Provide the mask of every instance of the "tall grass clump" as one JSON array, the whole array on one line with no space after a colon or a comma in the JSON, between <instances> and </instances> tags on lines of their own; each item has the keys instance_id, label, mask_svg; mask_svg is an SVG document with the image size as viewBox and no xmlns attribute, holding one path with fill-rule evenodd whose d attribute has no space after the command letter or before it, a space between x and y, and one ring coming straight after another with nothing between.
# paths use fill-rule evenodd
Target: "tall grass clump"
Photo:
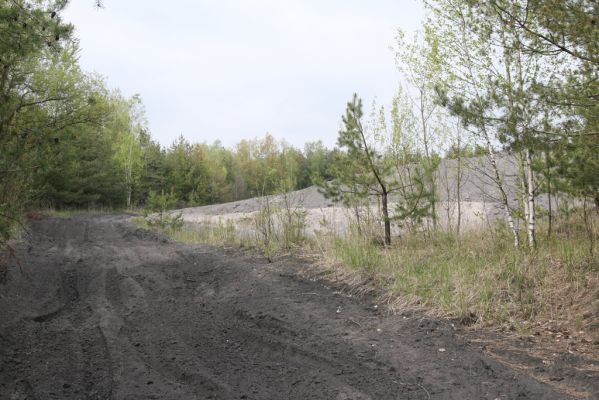
<instances>
[{"instance_id":1,"label":"tall grass clump","mask_svg":"<svg viewBox=\"0 0 599 400\"><path fill-rule=\"evenodd\" d=\"M344 265L355 271L363 271L371 275L381 268L384 258L379 248L370 242L359 237L355 237L351 239L336 237L333 245L334 254L341 262Z\"/></svg>"}]
</instances>

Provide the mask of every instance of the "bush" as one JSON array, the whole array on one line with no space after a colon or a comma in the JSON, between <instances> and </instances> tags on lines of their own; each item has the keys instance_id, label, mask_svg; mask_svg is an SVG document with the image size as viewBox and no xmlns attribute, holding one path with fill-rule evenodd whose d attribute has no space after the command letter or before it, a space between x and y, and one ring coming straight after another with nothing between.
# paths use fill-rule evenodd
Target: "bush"
<instances>
[{"instance_id":1,"label":"bush","mask_svg":"<svg viewBox=\"0 0 599 400\"><path fill-rule=\"evenodd\" d=\"M152 227L158 227L162 229L167 229L177 231L181 229L183 225L183 220L181 212L176 213L168 210L175 208L178 200L173 193L165 193L163 190L160 195L153 191L149 193L144 212L144 216L147 224Z\"/></svg>"}]
</instances>

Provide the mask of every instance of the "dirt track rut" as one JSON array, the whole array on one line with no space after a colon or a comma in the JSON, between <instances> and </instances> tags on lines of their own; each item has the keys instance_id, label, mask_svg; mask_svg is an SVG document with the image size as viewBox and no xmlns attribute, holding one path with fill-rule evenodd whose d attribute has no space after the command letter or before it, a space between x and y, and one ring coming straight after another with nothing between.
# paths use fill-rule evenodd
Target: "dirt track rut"
<instances>
[{"instance_id":1,"label":"dirt track rut","mask_svg":"<svg viewBox=\"0 0 599 400\"><path fill-rule=\"evenodd\" d=\"M548 387L504 367L456 337L450 324L407 313L389 317L367 300L352 299L321 283L301 278L296 273L301 264L289 260L271 263L237 252L171 242L149 232L137 229L119 215L33 221L28 240L17 247L22 269L12 268L0 290L0 399L404 399L565 399Z\"/></svg>"}]
</instances>

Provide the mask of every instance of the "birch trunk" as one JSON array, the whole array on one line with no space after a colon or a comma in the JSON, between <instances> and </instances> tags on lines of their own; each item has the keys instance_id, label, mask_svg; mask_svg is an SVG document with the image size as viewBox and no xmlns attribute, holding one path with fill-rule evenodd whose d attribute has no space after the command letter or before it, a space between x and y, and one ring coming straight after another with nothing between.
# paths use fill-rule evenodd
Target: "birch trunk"
<instances>
[{"instance_id":1,"label":"birch trunk","mask_svg":"<svg viewBox=\"0 0 599 400\"><path fill-rule=\"evenodd\" d=\"M132 188L132 166L133 162L132 157L132 144L130 141L129 146L129 155L126 175L127 195L127 208L131 208Z\"/></svg>"},{"instance_id":2,"label":"birch trunk","mask_svg":"<svg viewBox=\"0 0 599 400\"><path fill-rule=\"evenodd\" d=\"M458 123L457 142L457 177L456 181L457 185L456 189L457 205L457 225L456 229L458 237L460 235L462 210L461 209L461 184L462 184L461 180L462 176L461 167L462 160L461 153L461 134L460 129Z\"/></svg>"},{"instance_id":3,"label":"birch trunk","mask_svg":"<svg viewBox=\"0 0 599 400\"><path fill-rule=\"evenodd\" d=\"M514 236L514 244L515 248L520 248L520 243L519 236L510 210L509 203L507 195L503 186L503 180L499 171L496 160L488 134L484 128L483 130L484 136L486 141L487 151L495 177L495 181L500 192L507 223Z\"/></svg>"},{"instance_id":4,"label":"birch trunk","mask_svg":"<svg viewBox=\"0 0 599 400\"><path fill-rule=\"evenodd\" d=\"M444 170L444 175L446 197L445 208L447 220L447 231L450 232L452 231L452 220L451 215L453 210L450 206L451 202L451 197L450 178L448 170L449 170L449 165L447 165Z\"/></svg>"},{"instance_id":5,"label":"birch trunk","mask_svg":"<svg viewBox=\"0 0 599 400\"><path fill-rule=\"evenodd\" d=\"M425 114L424 95L424 91L420 88L420 113L422 129L424 150L427 163L427 173L429 180L430 188L430 200L433 229L436 230L437 228L436 193L435 180L432 161L430 147L428 131L428 118ZM428 218L427 220L427 228L428 226Z\"/></svg>"},{"instance_id":6,"label":"birch trunk","mask_svg":"<svg viewBox=\"0 0 599 400\"><path fill-rule=\"evenodd\" d=\"M545 171L547 184L548 211L548 231L547 236L551 238L552 232L552 224L553 220L552 211L552 198L551 175L551 167L548 153L546 151L544 154L546 167Z\"/></svg>"},{"instance_id":7,"label":"birch trunk","mask_svg":"<svg viewBox=\"0 0 599 400\"><path fill-rule=\"evenodd\" d=\"M529 219L528 195L527 182L527 170L525 165L525 161L526 157L522 152L517 153L518 167L518 175L520 187L520 192L518 195L518 200L521 204L524 216L524 223L527 227Z\"/></svg>"},{"instance_id":8,"label":"birch trunk","mask_svg":"<svg viewBox=\"0 0 599 400\"><path fill-rule=\"evenodd\" d=\"M536 227L535 202L534 187L534 174L532 168L532 153L530 149L525 149L525 171L527 179L527 209L528 213L527 228L527 233L529 248L533 251L536 247L536 235L535 231Z\"/></svg>"}]
</instances>

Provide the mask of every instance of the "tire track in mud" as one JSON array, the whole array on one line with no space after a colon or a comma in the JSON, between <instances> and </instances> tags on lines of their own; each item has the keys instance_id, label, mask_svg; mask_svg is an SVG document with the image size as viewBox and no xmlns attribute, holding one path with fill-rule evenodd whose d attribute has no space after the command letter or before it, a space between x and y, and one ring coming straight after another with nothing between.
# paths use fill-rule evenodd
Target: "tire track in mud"
<instances>
[{"instance_id":1,"label":"tire track in mud","mask_svg":"<svg viewBox=\"0 0 599 400\"><path fill-rule=\"evenodd\" d=\"M172 242L157 234L135 228L122 216L102 216L33 221L31 247L24 243L18 251L28 274L13 268L0 297L0 325L0 399L242 399L565 399L564 395L500 365L456 337L448 324L412 314L388 316L365 302L345 297L317 282L298 277L296 261L270 263L240 253Z\"/></svg>"}]
</instances>

